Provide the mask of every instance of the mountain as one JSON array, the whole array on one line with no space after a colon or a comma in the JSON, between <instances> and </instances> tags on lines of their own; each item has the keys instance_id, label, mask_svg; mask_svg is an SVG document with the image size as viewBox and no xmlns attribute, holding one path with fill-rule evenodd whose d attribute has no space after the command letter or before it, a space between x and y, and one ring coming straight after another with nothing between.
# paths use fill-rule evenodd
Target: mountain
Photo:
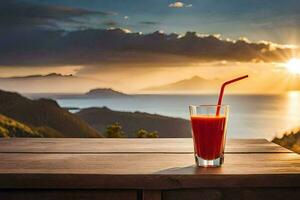
<instances>
[{"instance_id":1,"label":"mountain","mask_svg":"<svg viewBox=\"0 0 300 200\"><path fill-rule=\"evenodd\" d=\"M103 97L117 97L128 96L127 94L117 91L114 90L110 88L94 88L96 89L92 89L86 93L84 94L88 96Z\"/></svg>"},{"instance_id":2,"label":"mountain","mask_svg":"<svg viewBox=\"0 0 300 200\"><path fill-rule=\"evenodd\" d=\"M198 76L194 76L193 78L187 79L182 80L168 84L159 86L151 87L145 89L143 89L147 91L160 92L186 92L184 93L191 92L195 92L200 90L206 92L210 90L216 90L219 88L220 84L221 81L217 79L213 80L204 79L204 78Z\"/></svg>"},{"instance_id":3,"label":"mountain","mask_svg":"<svg viewBox=\"0 0 300 200\"><path fill-rule=\"evenodd\" d=\"M75 115L60 107L54 100L48 99L31 100L22 96L19 94L0 90L0 113L5 116L13 119L30 127L36 128L40 132L46 137L55 137L59 136L68 137L101 137L101 134Z\"/></svg>"},{"instance_id":4,"label":"mountain","mask_svg":"<svg viewBox=\"0 0 300 200\"><path fill-rule=\"evenodd\" d=\"M262 77L258 77L250 76L247 80L238 82L238 83L230 85L231 86L226 89L226 93L239 93L265 94L267 93L274 94L295 90L300 90L300 75L291 75L283 77L282 76ZM145 88L143 91L154 93L207 93L218 93L222 83L226 80L222 79L215 79L211 80L203 78L198 76L193 77L168 84L153 87Z\"/></svg>"},{"instance_id":5,"label":"mountain","mask_svg":"<svg viewBox=\"0 0 300 200\"><path fill-rule=\"evenodd\" d=\"M71 75L66 75L55 73L52 73L44 75L35 74L37 75L22 76L4 77L0 77L0 89L11 91L15 91L21 93L74 93L75 90L78 93L82 92L82 93L92 88L101 84L101 82L92 78L86 77L81 77L70 74Z\"/></svg>"},{"instance_id":6,"label":"mountain","mask_svg":"<svg viewBox=\"0 0 300 200\"><path fill-rule=\"evenodd\" d=\"M109 125L116 122L120 123L128 137L136 137L136 132L140 129L145 129L149 131L158 131L159 137L163 138L170 137L176 138L177 137L191 137L190 124L188 120L177 118L168 117L154 114L150 114L141 112L126 112L114 111L109 109L105 107L99 108L94 107L92 108L83 109L75 114L88 123L97 130L101 132L105 132L105 128Z\"/></svg>"}]
</instances>

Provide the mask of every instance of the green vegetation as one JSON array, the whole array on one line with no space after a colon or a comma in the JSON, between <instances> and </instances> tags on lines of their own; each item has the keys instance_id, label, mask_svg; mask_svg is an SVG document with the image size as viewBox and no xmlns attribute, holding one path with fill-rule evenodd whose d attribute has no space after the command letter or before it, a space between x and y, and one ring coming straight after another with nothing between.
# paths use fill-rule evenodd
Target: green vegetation
<instances>
[{"instance_id":1,"label":"green vegetation","mask_svg":"<svg viewBox=\"0 0 300 200\"><path fill-rule=\"evenodd\" d=\"M280 138L277 137L273 139L273 142L291 150L300 154L300 129L295 130L290 132L287 132Z\"/></svg>"},{"instance_id":2,"label":"green vegetation","mask_svg":"<svg viewBox=\"0 0 300 200\"><path fill-rule=\"evenodd\" d=\"M106 127L106 137L109 138L122 138L126 137L126 135L124 131L122 130L122 126L118 123L116 122ZM159 136L157 131L149 132L148 131L144 129L140 129L136 134L136 137L139 138L158 138Z\"/></svg>"},{"instance_id":3,"label":"green vegetation","mask_svg":"<svg viewBox=\"0 0 300 200\"><path fill-rule=\"evenodd\" d=\"M137 138L158 138L159 136L157 131L149 132L147 130L141 129L137 132Z\"/></svg>"},{"instance_id":4,"label":"green vegetation","mask_svg":"<svg viewBox=\"0 0 300 200\"><path fill-rule=\"evenodd\" d=\"M43 137L43 136L39 131L32 128L17 121L5 116L0 114L0 137Z\"/></svg>"},{"instance_id":5,"label":"green vegetation","mask_svg":"<svg viewBox=\"0 0 300 200\"><path fill-rule=\"evenodd\" d=\"M108 126L107 125L106 132L106 137L109 138L124 138L125 136L124 132L122 130L122 126L117 123L114 123L112 124Z\"/></svg>"},{"instance_id":6,"label":"green vegetation","mask_svg":"<svg viewBox=\"0 0 300 200\"><path fill-rule=\"evenodd\" d=\"M54 129L47 127L48 126L35 127L31 125L25 125L25 124L13 119L0 114L0 137L54 137L56 138L61 137L65 137L62 134Z\"/></svg>"}]
</instances>

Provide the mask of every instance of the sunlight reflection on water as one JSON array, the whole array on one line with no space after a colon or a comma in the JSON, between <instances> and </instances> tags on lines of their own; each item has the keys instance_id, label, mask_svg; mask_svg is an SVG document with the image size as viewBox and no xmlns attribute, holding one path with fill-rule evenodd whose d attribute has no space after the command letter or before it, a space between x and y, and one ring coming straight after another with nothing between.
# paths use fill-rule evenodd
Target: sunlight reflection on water
<instances>
[{"instance_id":1,"label":"sunlight reflection on water","mask_svg":"<svg viewBox=\"0 0 300 200\"><path fill-rule=\"evenodd\" d=\"M290 91L288 94L288 113L287 113L288 115L292 115L292 116L300 112L300 91Z\"/></svg>"}]
</instances>

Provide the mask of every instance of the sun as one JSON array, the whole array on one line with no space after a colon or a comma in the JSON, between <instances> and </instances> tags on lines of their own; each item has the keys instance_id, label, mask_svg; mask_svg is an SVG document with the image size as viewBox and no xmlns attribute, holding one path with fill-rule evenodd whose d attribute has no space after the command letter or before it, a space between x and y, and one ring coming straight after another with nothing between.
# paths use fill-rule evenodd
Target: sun
<instances>
[{"instance_id":1,"label":"sun","mask_svg":"<svg viewBox=\"0 0 300 200\"><path fill-rule=\"evenodd\" d=\"M295 74L299 74L300 76L300 59L297 58L293 58L291 59L287 62L285 66L289 71L289 72Z\"/></svg>"}]
</instances>

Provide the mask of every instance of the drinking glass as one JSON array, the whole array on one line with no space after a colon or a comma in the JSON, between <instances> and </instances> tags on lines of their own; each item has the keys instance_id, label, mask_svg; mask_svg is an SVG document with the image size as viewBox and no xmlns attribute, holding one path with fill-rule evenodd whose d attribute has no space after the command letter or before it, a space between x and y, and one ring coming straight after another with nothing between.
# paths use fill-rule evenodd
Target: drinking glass
<instances>
[{"instance_id":1,"label":"drinking glass","mask_svg":"<svg viewBox=\"0 0 300 200\"><path fill-rule=\"evenodd\" d=\"M189 108L191 120L192 132L194 146L194 150L196 165L203 167L217 167L221 166L224 161L224 152L226 137L227 123L228 119L229 105L197 105L199 106L190 105ZM217 115L217 110L220 112Z\"/></svg>"}]
</instances>

